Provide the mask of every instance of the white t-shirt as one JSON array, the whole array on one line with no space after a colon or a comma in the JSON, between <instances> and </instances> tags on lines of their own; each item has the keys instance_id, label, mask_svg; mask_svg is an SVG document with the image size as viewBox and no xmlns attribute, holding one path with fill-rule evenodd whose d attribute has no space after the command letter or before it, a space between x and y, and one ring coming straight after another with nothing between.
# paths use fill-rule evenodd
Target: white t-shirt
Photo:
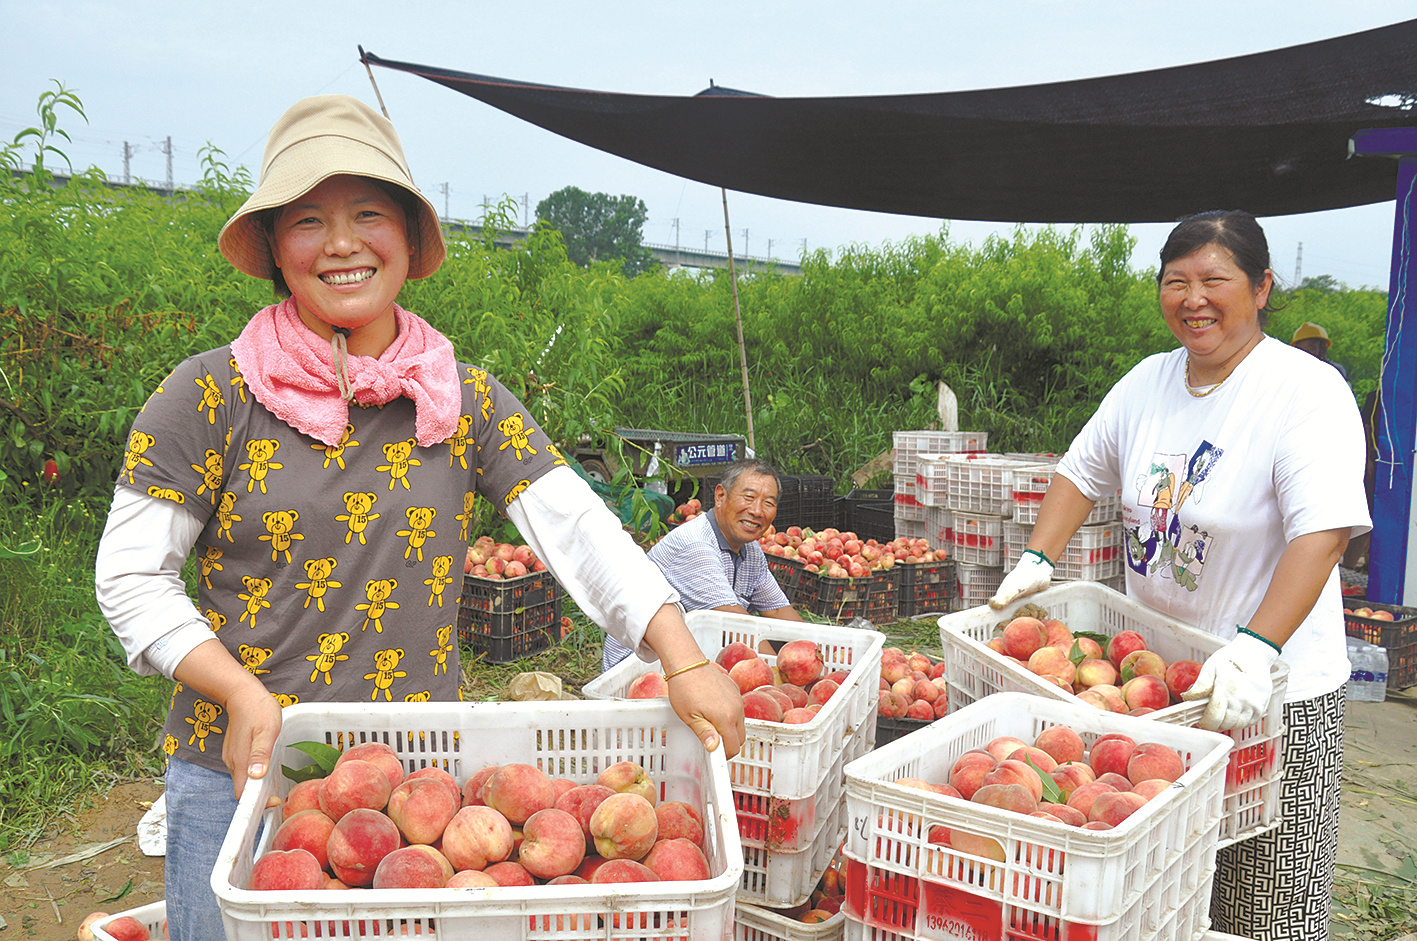
<instances>
[{"instance_id":1,"label":"white t-shirt","mask_svg":"<svg viewBox=\"0 0 1417 941\"><path fill-rule=\"evenodd\" d=\"M1371 528L1363 487L1364 451L1360 419L1352 393L1334 368L1301 351L1267 336L1220 386L1202 398L1185 389L1185 349L1148 357L1119 381L1073 443L1057 469L1092 500L1121 486L1128 594L1181 621L1231 640L1258 609L1283 551L1291 540L1304 534L1346 527L1356 536ZM1282 658L1290 667L1287 701L1305 700L1334 691L1348 678L1339 577L1335 568L1308 617L1284 646Z\"/></svg>"}]
</instances>

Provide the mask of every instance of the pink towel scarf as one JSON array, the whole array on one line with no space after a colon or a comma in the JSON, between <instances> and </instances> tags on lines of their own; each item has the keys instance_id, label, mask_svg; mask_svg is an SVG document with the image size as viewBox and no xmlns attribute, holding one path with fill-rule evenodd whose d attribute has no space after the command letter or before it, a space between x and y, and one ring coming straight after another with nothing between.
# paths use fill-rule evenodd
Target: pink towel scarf
<instances>
[{"instance_id":1,"label":"pink towel scarf","mask_svg":"<svg viewBox=\"0 0 1417 941\"><path fill-rule=\"evenodd\" d=\"M291 427L327 445L338 445L346 430L350 403L340 397L331 344L312 332L299 318L294 300L289 298L256 313L232 345L233 355L246 383L258 402ZM353 401L360 405L383 405L403 394L415 403L415 437L419 446L428 447L448 439L456 432L462 399L452 343L420 317L395 304L397 336L378 358L350 354L347 362Z\"/></svg>"}]
</instances>

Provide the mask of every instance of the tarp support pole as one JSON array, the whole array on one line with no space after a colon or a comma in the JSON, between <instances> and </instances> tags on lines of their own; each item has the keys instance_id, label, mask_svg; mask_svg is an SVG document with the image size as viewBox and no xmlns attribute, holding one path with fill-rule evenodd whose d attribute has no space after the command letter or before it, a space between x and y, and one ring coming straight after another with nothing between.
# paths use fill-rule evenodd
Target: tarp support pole
<instances>
[{"instance_id":1,"label":"tarp support pole","mask_svg":"<svg viewBox=\"0 0 1417 941\"><path fill-rule=\"evenodd\" d=\"M1372 129L1357 132L1350 141L1351 155L1397 158L1398 168L1386 331L1376 417L1374 421L1377 459L1367 600L1389 604L1417 606L1417 553L1409 551L1417 532L1413 490L1414 450L1417 446L1417 321L1407 330L1408 298L1417 297L1417 265L1413 264L1413 238L1417 231L1417 127Z\"/></svg>"}]
</instances>

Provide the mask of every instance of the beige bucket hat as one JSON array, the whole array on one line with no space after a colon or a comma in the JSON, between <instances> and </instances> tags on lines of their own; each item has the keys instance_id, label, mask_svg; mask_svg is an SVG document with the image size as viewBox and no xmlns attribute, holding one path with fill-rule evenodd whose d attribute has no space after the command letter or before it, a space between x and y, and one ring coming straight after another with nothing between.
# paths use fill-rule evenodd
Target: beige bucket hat
<instances>
[{"instance_id":1,"label":"beige bucket hat","mask_svg":"<svg viewBox=\"0 0 1417 941\"><path fill-rule=\"evenodd\" d=\"M426 278L439 268L447 252L436 210L412 181L396 130L390 121L354 97L337 95L308 97L296 103L276 122L267 139L257 189L222 229L217 240L220 252L241 272L272 281L275 268L267 236L258 213L282 206L306 193L327 178L342 174L362 176L400 186L416 198L417 216L407 221L412 252L408 278Z\"/></svg>"}]
</instances>

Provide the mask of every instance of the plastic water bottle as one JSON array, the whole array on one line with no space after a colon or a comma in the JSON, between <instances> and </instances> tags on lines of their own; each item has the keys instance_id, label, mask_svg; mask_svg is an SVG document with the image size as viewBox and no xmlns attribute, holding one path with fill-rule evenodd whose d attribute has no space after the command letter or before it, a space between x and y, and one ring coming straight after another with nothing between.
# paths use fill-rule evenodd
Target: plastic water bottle
<instances>
[{"instance_id":1,"label":"plastic water bottle","mask_svg":"<svg viewBox=\"0 0 1417 941\"><path fill-rule=\"evenodd\" d=\"M1380 702L1385 699L1387 676L1387 654L1385 648L1377 647L1354 637L1347 640L1351 674L1346 690L1346 699L1351 701Z\"/></svg>"}]
</instances>

